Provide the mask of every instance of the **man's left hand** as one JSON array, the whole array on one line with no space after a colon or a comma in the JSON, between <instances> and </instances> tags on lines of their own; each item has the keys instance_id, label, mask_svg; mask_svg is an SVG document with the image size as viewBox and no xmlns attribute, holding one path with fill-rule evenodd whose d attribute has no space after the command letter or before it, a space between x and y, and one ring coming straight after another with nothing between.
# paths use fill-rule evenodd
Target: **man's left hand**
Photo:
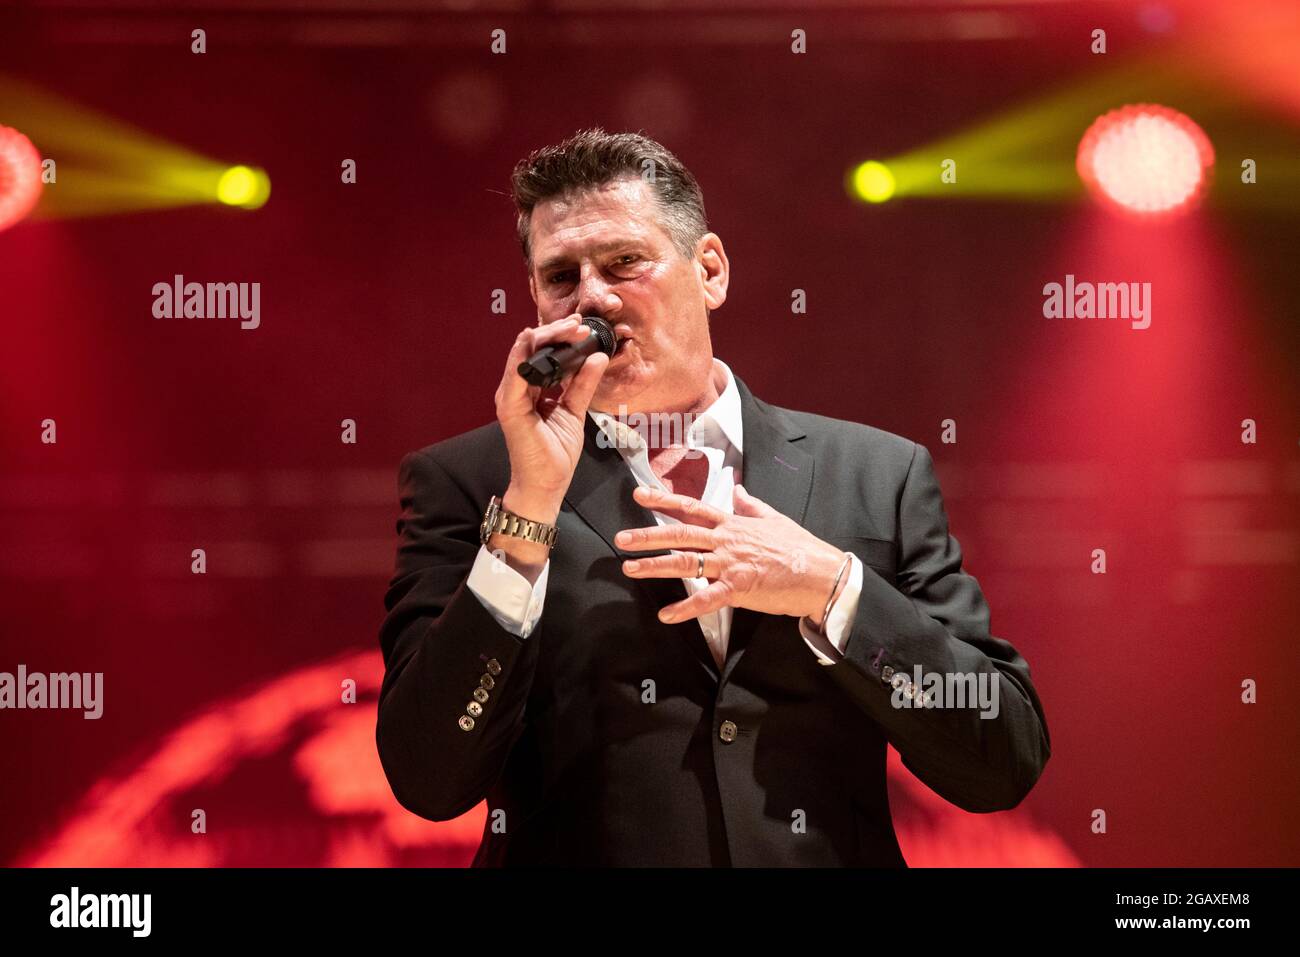
<instances>
[{"instance_id":1,"label":"man's left hand","mask_svg":"<svg viewBox=\"0 0 1300 957\"><path fill-rule=\"evenodd\" d=\"M762 613L810 617L819 628L822 614L847 553L821 540L777 509L750 495L739 485L733 489L733 514L728 514L691 497L638 486L633 495L639 504L677 519L681 523L620 531L614 540L618 546L630 551L673 549L675 554L624 561L623 572L633 578L689 578L698 576L698 555L704 555L704 576L711 584L684 600L661 608L659 620L670 623L696 618L725 606L748 608Z\"/></svg>"}]
</instances>

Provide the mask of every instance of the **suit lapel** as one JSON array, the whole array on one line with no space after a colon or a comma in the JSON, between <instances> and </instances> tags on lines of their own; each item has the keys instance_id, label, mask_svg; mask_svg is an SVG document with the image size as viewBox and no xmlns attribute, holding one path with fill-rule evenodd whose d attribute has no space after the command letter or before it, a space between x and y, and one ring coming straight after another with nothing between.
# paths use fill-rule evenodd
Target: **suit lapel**
<instances>
[{"instance_id":1,"label":"suit lapel","mask_svg":"<svg viewBox=\"0 0 1300 957\"><path fill-rule=\"evenodd\" d=\"M741 399L743 439L742 483L751 493L802 525L810 493L814 460L793 441L804 434L785 414L755 399L740 378L733 373ZM613 537L622 529L657 526L655 516L633 499L636 480L617 448L602 446L601 431L589 414L585 418L584 448L565 499L578 515L599 534L619 560L669 554L667 549L631 552L616 545ZM734 667L755 628L765 616L747 609L735 608L721 677L696 619L671 627L681 632L689 649L715 682L725 679ZM688 597L682 579L628 579L644 589L655 611Z\"/></svg>"}]
</instances>

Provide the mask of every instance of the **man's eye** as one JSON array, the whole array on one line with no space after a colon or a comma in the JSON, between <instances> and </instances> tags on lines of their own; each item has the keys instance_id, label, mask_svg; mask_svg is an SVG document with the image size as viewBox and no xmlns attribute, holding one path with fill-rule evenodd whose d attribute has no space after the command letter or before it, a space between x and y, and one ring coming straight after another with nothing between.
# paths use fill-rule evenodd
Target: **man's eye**
<instances>
[{"instance_id":1,"label":"man's eye","mask_svg":"<svg viewBox=\"0 0 1300 957\"><path fill-rule=\"evenodd\" d=\"M559 282L564 281L569 274L570 273L565 272L554 274L549 278L549 282L553 284Z\"/></svg>"},{"instance_id":2,"label":"man's eye","mask_svg":"<svg viewBox=\"0 0 1300 957\"><path fill-rule=\"evenodd\" d=\"M626 265L636 261L639 257L634 254L626 254L619 257L620 262Z\"/></svg>"}]
</instances>

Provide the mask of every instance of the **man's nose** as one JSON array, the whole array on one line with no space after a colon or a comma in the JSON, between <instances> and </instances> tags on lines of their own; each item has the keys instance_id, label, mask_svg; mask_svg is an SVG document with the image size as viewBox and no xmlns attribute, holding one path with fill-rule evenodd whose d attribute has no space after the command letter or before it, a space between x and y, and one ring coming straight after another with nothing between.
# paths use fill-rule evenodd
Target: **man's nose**
<instances>
[{"instance_id":1,"label":"man's nose","mask_svg":"<svg viewBox=\"0 0 1300 957\"><path fill-rule=\"evenodd\" d=\"M621 303L609 284L600 276L594 272L587 272L580 279L577 291L577 302L575 311L581 315L588 315L595 313L607 318L613 313L616 313Z\"/></svg>"}]
</instances>

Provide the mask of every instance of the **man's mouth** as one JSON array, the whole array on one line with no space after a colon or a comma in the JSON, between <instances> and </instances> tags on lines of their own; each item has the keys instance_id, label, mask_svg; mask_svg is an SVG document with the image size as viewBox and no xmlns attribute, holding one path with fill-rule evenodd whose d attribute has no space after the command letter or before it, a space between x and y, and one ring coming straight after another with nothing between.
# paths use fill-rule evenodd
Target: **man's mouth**
<instances>
[{"instance_id":1,"label":"man's mouth","mask_svg":"<svg viewBox=\"0 0 1300 957\"><path fill-rule=\"evenodd\" d=\"M633 339L631 326L625 322L618 322L612 326L615 335L616 343L615 349L611 356L611 361L626 352L628 347L628 343Z\"/></svg>"}]
</instances>

